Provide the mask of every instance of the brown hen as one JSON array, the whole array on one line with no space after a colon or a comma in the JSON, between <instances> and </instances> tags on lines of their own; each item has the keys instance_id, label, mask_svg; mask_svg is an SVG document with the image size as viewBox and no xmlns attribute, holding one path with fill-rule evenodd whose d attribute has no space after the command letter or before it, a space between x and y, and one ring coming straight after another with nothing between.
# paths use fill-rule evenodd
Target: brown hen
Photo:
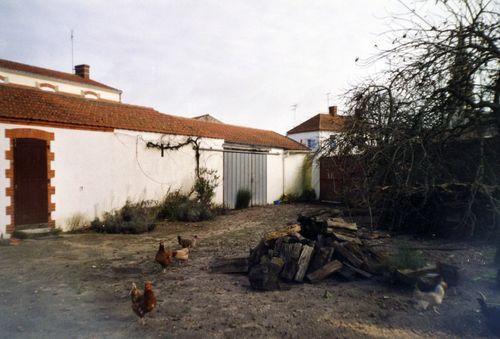
<instances>
[{"instance_id":1,"label":"brown hen","mask_svg":"<svg viewBox=\"0 0 500 339\"><path fill-rule=\"evenodd\" d=\"M161 265L163 269L163 273L164 272L166 271L166 267L173 263L173 254L171 250L166 251L164 247L164 243L160 242L158 251L157 252L155 257L155 261Z\"/></svg>"},{"instance_id":2,"label":"brown hen","mask_svg":"<svg viewBox=\"0 0 500 339\"><path fill-rule=\"evenodd\" d=\"M140 321L144 326L145 322L145 315L153 310L156 306L156 299L154 293L152 289L152 283L149 281L145 283L144 293L141 293L135 284L136 283L132 283L132 288L130 292L131 299L132 303L132 309L136 315L140 318Z\"/></svg>"}]
</instances>

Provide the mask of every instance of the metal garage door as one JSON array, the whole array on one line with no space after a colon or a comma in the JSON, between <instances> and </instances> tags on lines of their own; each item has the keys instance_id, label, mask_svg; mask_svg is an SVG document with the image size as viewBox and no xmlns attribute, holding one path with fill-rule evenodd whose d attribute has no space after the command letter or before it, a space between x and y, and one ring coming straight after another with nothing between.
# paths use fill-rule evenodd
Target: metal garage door
<instances>
[{"instance_id":1,"label":"metal garage door","mask_svg":"<svg viewBox=\"0 0 500 339\"><path fill-rule=\"evenodd\" d=\"M224 156L223 181L224 205L229 208L234 208L236 200L237 192L241 189L248 189L252 194L251 205L262 205L267 203L267 155L259 153L249 153L225 151Z\"/></svg>"}]
</instances>

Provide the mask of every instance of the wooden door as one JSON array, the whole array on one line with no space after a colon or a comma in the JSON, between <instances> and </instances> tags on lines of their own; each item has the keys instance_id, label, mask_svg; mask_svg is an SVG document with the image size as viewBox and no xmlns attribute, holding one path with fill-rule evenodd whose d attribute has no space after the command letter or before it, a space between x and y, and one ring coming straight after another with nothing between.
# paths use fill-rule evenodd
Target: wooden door
<instances>
[{"instance_id":1,"label":"wooden door","mask_svg":"<svg viewBox=\"0 0 500 339\"><path fill-rule=\"evenodd\" d=\"M26 138L18 138L14 140L14 220L16 226L22 225L24 226L41 227L38 225L48 223L48 188L47 165L47 145L45 140Z\"/></svg>"}]
</instances>

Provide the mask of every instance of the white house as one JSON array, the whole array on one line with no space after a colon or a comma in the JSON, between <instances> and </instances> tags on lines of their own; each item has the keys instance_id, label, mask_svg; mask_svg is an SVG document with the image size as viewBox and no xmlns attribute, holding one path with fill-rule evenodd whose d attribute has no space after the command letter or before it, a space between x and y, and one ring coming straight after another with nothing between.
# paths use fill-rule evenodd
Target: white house
<instances>
[{"instance_id":1,"label":"white house","mask_svg":"<svg viewBox=\"0 0 500 339\"><path fill-rule=\"evenodd\" d=\"M337 106L329 106L329 113L321 113L316 115L296 126L287 132L288 137L308 147L312 151L316 153L322 153L317 151L334 135L336 135L342 132L348 118L350 117L337 114ZM320 197L320 167L319 160L320 154L315 154L312 163L312 185L318 197Z\"/></svg>"},{"instance_id":2,"label":"white house","mask_svg":"<svg viewBox=\"0 0 500 339\"><path fill-rule=\"evenodd\" d=\"M194 183L198 154L190 141L196 140L200 166L217 171L221 181L216 192L215 202L230 207L234 206L236 192L242 187L252 190L252 204L271 203L289 190L296 190L304 158L310 151L300 143L274 132L163 114L151 108L121 103L121 91L90 79L90 66L80 65L75 67L75 74L65 73L0 59L0 171L4 174L0 180L0 233L7 238L16 228L51 226L67 229L67 220L79 212L90 219L123 205L126 200L159 199L173 189L190 190ZM156 147L184 145L176 150L161 150Z\"/></svg>"},{"instance_id":3,"label":"white house","mask_svg":"<svg viewBox=\"0 0 500 339\"><path fill-rule=\"evenodd\" d=\"M337 115L337 106L329 106L329 113L321 113L316 115L296 126L287 132L288 137L306 146L315 152L325 141L329 140L331 136L342 132L346 122L347 116Z\"/></svg>"}]
</instances>

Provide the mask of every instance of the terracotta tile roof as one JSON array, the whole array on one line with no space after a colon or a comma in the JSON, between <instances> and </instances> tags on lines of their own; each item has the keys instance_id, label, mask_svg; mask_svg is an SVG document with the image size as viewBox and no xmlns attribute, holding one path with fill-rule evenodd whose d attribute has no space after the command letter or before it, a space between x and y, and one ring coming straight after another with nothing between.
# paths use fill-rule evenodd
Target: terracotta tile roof
<instances>
[{"instance_id":1,"label":"terracotta tile roof","mask_svg":"<svg viewBox=\"0 0 500 339\"><path fill-rule=\"evenodd\" d=\"M57 71L39 67L24 64L3 59L0 59L0 68L10 69L11 70L24 72L36 74L48 77L57 79L85 84L107 89L121 92L121 91L112 87L103 84L98 82L91 79L86 79L74 74Z\"/></svg>"},{"instance_id":2,"label":"terracotta tile roof","mask_svg":"<svg viewBox=\"0 0 500 339\"><path fill-rule=\"evenodd\" d=\"M341 132L345 124L349 117L345 116L338 115L324 114L318 114L313 117L309 119L288 131L287 134L293 134L306 132L317 131L324 131Z\"/></svg>"},{"instance_id":3,"label":"terracotta tile roof","mask_svg":"<svg viewBox=\"0 0 500 339\"><path fill-rule=\"evenodd\" d=\"M209 114L205 114L203 115L192 117L192 119L211 122L217 123L221 123L222 124L223 122L217 119Z\"/></svg>"},{"instance_id":4,"label":"terracotta tile roof","mask_svg":"<svg viewBox=\"0 0 500 339\"><path fill-rule=\"evenodd\" d=\"M292 150L308 150L305 146L275 132L270 131L209 122L163 114L151 108L125 104L86 99L66 94L46 92L36 89L6 84L0 84L0 120L23 123L44 124L71 128L94 129L121 129L179 135L208 137L223 139L227 142L258 146L281 148Z\"/></svg>"}]
</instances>

